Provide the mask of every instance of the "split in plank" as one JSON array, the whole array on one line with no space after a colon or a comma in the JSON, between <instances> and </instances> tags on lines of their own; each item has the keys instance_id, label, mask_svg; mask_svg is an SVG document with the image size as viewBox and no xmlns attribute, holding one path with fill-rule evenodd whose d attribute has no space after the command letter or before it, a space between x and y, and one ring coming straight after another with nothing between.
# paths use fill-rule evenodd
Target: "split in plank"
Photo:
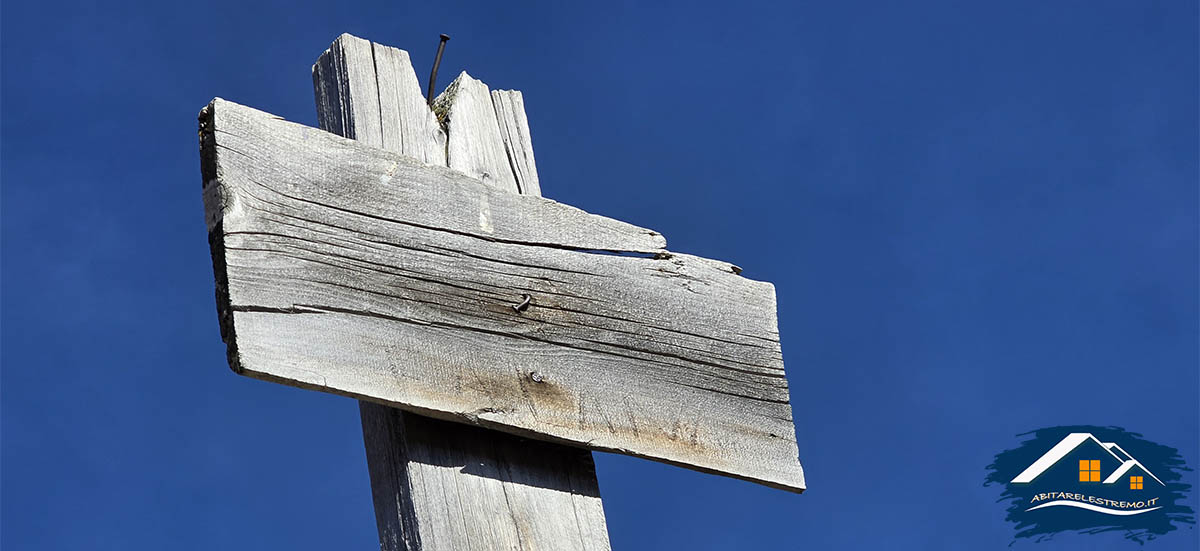
<instances>
[{"instance_id":1,"label":"split in plank","mask_svg":"<svg viewBox=\"0 0 1200 551\"><path fill-rule=\"evenodd\" d=\"M222 326L232 368L247 375L350 396L526 436L644 457L797 491L803 488L777 330L773 286L741 277L731 264L666 251L661 234L544 199L488 186L460 172L371 147L219 99L202 112L202 151L206 206L217 279ZM529 297L528 308L513 308Z\"/></svg>"}]
</instances>

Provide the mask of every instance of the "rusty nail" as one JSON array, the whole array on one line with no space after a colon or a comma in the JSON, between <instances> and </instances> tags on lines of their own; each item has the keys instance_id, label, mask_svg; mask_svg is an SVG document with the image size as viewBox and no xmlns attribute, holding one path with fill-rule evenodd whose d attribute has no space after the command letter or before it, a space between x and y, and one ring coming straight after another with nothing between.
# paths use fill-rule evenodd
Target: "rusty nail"
<instances>
[{"instance_id":1,"label":"rusty nail","mask_svg":"<svg viewBox=\"0 0 1200 551\"><path fill-rule=\"evenodd\" d=\"M440 41L432 69L427 92L427 104L431 107L434 98L434 94L437 75L446 42L451 38L445 34L440 34Z\"/></svg>"},{"instance_id":2,"label":"rusty nail","mask_svg":"<svg viewBox=\"0 0 1200 551\"><path fill-rule=\"evenodd\" d=\"M520 312L524 311L531 303L532 297L527 294L523 295L523 301L519 304L511 306L515 311Z\"/></svg>"}]
</instances>

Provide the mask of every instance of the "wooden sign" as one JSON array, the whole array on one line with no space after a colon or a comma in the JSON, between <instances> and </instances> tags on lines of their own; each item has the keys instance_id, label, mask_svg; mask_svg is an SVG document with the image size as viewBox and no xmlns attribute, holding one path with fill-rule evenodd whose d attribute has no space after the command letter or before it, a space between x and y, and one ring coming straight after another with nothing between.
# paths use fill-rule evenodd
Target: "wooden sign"
<instances>
[{"instance_id":1,"label":"wooden sign","mask_svg":"<svg viewBox=\"0 0 1200 551\"><path fill-rule=\"evenodd\" d=\"M218 292L218 308L231 368L244 375L348 396L534 438L644 457L796 491L804 489L777 330L774 288L746 278L731 264L667 251L660 234L533 195L519 195L454 170L360 143L216 98L201 114L201 148L205 203Z\"/></svg>"}]
</instances>

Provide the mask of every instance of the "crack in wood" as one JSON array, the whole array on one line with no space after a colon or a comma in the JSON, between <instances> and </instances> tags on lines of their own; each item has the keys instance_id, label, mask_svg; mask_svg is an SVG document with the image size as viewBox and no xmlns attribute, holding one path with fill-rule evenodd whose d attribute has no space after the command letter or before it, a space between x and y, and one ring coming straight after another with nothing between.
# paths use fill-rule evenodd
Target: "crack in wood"
<instances>
[{"instance_id":1,"label":"crack in wood","mask_svg":"<svg viewBox=\"0 0 1200 551\"><path fill-rule=\"evenodd\" d=\"M202 167L221 322L232 368L246 375L333 392L535 438L640 456L798 491L803 488L776 323L774 287L738 276L731 264L666 251L662 235L551 201L492 188L461 174L297 125L218 99L201 114ZM524 313L511 309L525 294L533 299ZM623 388L639 388L643 399L629 400Z\"/></svg>"}]
</instances>

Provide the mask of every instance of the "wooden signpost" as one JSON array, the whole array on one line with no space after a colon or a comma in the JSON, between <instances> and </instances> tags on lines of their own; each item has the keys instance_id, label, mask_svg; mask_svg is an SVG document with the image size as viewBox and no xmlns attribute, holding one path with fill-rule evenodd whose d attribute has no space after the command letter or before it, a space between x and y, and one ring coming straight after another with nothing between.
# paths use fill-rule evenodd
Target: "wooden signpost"
<instances>
[{"instance_id":1,"label":"wooden signpost","mask_svg":"<svg viewBox=\"0 0 1200 551\"><path fill-rule=\"evenodd\" d=\"M382 549L609 549L590 449L625 453L795 491L804 490L776 324L774 288L743 277L735 265L667 251L661 234L542 198L521 93L494 90L463 73L428 107L406 52L343 34L313 67L321 131L217 98L200 115L204 195L217 290L217 307L230 365L239 374L358 398Z\"/></svg>"}]
</instances>

